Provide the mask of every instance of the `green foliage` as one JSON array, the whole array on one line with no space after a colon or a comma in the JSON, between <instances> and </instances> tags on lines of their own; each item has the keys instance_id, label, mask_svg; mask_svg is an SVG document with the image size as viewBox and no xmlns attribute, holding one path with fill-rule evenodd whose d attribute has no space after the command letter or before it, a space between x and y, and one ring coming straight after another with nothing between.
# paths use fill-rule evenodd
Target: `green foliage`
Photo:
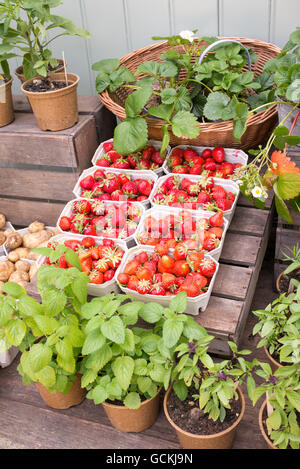
<instances>
[{"instance_id":1,"label":"green foliage","mask_svg":"<svg viewBox=\"0 0 300 469\"><path fill-rule=\"evenodd\" d=\"M292 248L287 247L287 251L283 253L283 255L282 260L285 262L289 262L289 265L284 271L285 274L288 274L297 270L300 269L300 247L298 243ZM287 253L289 252L290 254Z\"/></svg>"},{"instance_id":2,"label":"green foliage","mask_svg":"<svg viewBox=\"0 0 300 469\"><path fill-rule=\"evenodd\" d=\"M23 72L27 81L37 75L45 77L50 73L51 68L57 67L57 60L52 55L49 45L58 37L68 35L86 38L90 36L86 30L76 27L72 21L63 17L51 14L51 10L61 4L61 1L45 0L14 0L0 2L0 37L2 40L0 47L0 61L4 74L7 75L7 60L14 57L22 57Z\"/></svg>"}]
</instances>

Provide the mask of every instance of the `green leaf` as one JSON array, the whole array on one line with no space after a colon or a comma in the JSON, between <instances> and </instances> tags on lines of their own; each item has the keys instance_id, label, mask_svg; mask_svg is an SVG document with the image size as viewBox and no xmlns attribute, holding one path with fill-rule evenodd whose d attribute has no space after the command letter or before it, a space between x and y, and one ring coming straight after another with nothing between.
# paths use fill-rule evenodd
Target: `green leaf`
<instances>
[{"instance_id":1,"label":"green leaf","mask_svg":"<svg viewBox=\"0 0 300 469\"><path fill-rule=\"evenodd\" d=\"M155 117L160 118L168 122L170 121L172 114L174 110L174 104L161 104L159 105L150 107L148 110L148 114Z\"/></svg>"},{"instance_id":2,"label":"green leaf","mask_svg":"<svg viewBox=\"0 0 300 469\"><path fill-rule=\"evenodd\" d=\"M134 362L133 358L132 358L128 356L121 356L116 358L112 365L112 369L117 380L122 389L126 391L130 385L133 373L135 363Z\"/></svg>"},{"instance_id":3,"label":"green leaf","mask_svg":"<svg viewBox=\"0 0 300 469\"><path fill-rule=\"evenodd\" d=\"M139 151L144 148L147 144L148 140L148 135L147 124L145 120L141 117L134 118L126 118L124 121L117 125L114 131L114 150L123 155L128 155L135 152Z\"/></svg>"},{"instance_id":4,"label":"green leaf","mask_svg":"<svg viewBox=\"0 0 300 469\"><path fill-rule=\"evenodd\" d=\"M151 379L149 377L143 376L139 376L137 379L137 383L140 391L143 393L147 392L152 383Z\"/></svg>"},{"instance_id":5,"label":"green leaf","mask_svg":"<svg viewBox=\"0 0 300 469\"><path fill-rule=\"evenodd\" d=\"M54 289L53 289L42 290L41 294L43 305L45 308L45 312L49 315L54 316L61 312L64 308L66 304L67 300L67 298L63 291L61 291Z\"/></svg>"},{"instance_id":6,"label":"green leaf","mask_svg":"<svg viewBox=\"0 0 300 469\"><path fill-rule=\"evenodd\" d=\"M25 336L26 332L26 326L23 320L19 319L11 319L8 323L5 330L5 334L9 340L12 345L16 346L20 345L20 344Z\"/></svg>"},{"instance_id":7,"label":"green leaf","mask_svg":"<svg viewBox=\"0 0 300 469\"><path fill-rule=\"evenodd\" d=\"M105 337L104 336L99 329L99 328L92 330L91 332L86 335L82 350L82 354L84 355L88 355L102 348L106 341Z\"/></svg>"},{"instance_id":8,"label":"green leaf","mask_svg":"<svg viewBox=\"0 0 300 469\"><path fill-rule=\"evenodd\" d=\"M298 196L300 192L300 173L286 173L278 176L277 183L277 187L278 193L281 198L285 200L289 200L294 198Z\"/></svg>"},{"instance_id":9,"label":"green leaf","mask_svg":"<svg viewBox=\"0 0 300 469\"><path fill-rule=\"evenodd\" d=\"M186 311L187 305L187 296L186 292L180 292L180 293L174 296L175 297L171 299L169 306L169 308L173 311L177 313L183 313Z\"/></svg>"},{"instance_id":10,"label":"green leaf","mask_svg":"<svg viewBox=\"0 0 300 469\"><path fill-rule=\"evenodd\" d=\"M289 134L289 130L286 126L280 125L273 130L273 134L276 136L285 136Z\"/></svg>"},{"instance_id":11,"label":"green leaf","mask_svg":"<svg viewBox=\"0 0 300 469\"><path fill-rule=\"evenodd\" d=\"M65 258L69 264L70 263L73 267L75 267L80 271L81 271L81 267L78 255L71 249L69 248L67 248L65 254Z\"/></svg>"},{"instance_id":12,"label":"green leaf","mask_svg":"<svg viewBox=\"0 0 300 469\"><path fill-rule=\"evenodd\" d=\"M132 73L132 72L125 67L123 66L119 66L121 67L117 70L111 73L110 77L111 83L109 87L109 92L112 93L116 91L116 89L126 82L135 82L136 80L135 76Z\"/></svg>"},{"instance_id":13,"label":"green leaf","mask_svg":"<svg viewBox=\"0 0 300 469\"><path fill-rule=\"evenodd\" d=\"M54 370L52 366L47 365L43 368L37 373L37 377L39 382L48 389L54 386L56 382L56 375Z\"/></svg>"},{"instance_id":14,"label":"green leaf","mask_svg":"<svg viewBox=\"0 0 300 469\"><path fill-rule=\"evenodd\" d=\"M161 93L161 97L162 103L167 104L172 104L175 102L176 98L176 90L173 88L164 88Z\"/></svg>"},{"instance_id":15,"label":"green leaf","mask_svg":"<svg viewBox=\"0 0 300 469\"><path fill-rule=\"evenodd\" d=\"M163 135L161 147L160 153L163 154L165 153L170 141L170 135L168 129L168 125L166 124L167 125L162 125L162 131Z\"/></svg>"},{"instance_id":16,"label":"green leaf","mask_svg":"<svg viewBox=\"0 0 300 469\"><path fill-rule=\"evenodd\" d=\"M288 87L286 93L286 98L291 101L297 103L299 103L300 99L300 79L295 79Z\"/></svg>"},{"instance_id":17,"label":"green leaf","mask_svg":"<svg viewBox=\"0 0 300 469\"><path fill-rule=\"evenodd\" d=\"M43 334L48 335L52 334L57 328L59 324L57 320L54 318L49 317L41 315L36 315L35 314L34 319L37 324L39 328L43 333Z\"/></svg>"},{"instance_id":18,"label":"green leaf","mask_svg":"<svg viewBox=\"0 0 300 469\"><path fill-rule=\"evenodd\" d=\"M7 282L2 285L2 292L7 294L15 298L20 298L24 295L26 295L26 291L25 288L18 284L14 282Z\"/></svg>"},{"instance_id":19,"label":"green leaf","mask_svg":"<svg viewBox=\"0 0 300 469\"><path fill-rule=\"evenodd\" d=\"M166 346L170 348L176 345L183 331L183 323L177 319L176 318L174 319L168 319L164 322L163 329L163 340Z\"/></svg>"},{"instance_id":20,"label":"green leaf","mask_svg":"<svg viewBox=\"0 0 300 469\"><path fill-rule=\"evenodd\" d=\"M144 359L136 359L134 363L134 374L141 376L145 376L148 372L147 365L147 361Z\"/></svg>"},{"instance_id":21,"label":"green leaf","mask_svg":"<svg viewBox=\"0 0 300 469\"><path fill-rule=\"evenodd\" d=\"M34 373L38 372L46 366L48 365L51 360L52 356L52 352L51 348L47 347L47 346L40 343L36 344L33 344L28 354L28 358L30 365L31 368Z\"/></svg>"},{"instance_id":22,"label":"green leaf","mask_svg":"<svg viewBox=\"0 0 300 469\"><path fill-rule=\"evenodd\" d=\"M120 65L120 60L116 58L111 58L107 59L104 59L97 62L92 65L92 70L100 72L106 74L110 74L117 69Z\"/></svg>"},{"instance_id":23,"label":"green leaf","mask_svg":"<svg viewBox=\"0 0 300 469\"><path fill-rule=\"evenodd\" d=\"M136 72L136 75L143 74L155 76L158 76L159 72L159 63L154 61L146 61L148 62L144 62L138 65Z\"/></svg>"},{"instance_id":24,"label":"green leaf","mask_svg":"<svg viewBox=\"0 0 300 469\"><path fill-rule=\"evenodd\" d=\"M286 395L289 401L292 405L297 411L298 412L300 412L300 397L299 392L298 392L291 390L287 390L286 393Z\"/></svg>"},{"instance_id":25,"label":"green leaf","mask_svg":"<svg viewBox=\"0 0 300 469\"><path fill-rule=\"evenodd\" d=\"M149 100L153 93L153 89L152 86L146 86L142 88L135 91L128 96L125 102L125 104L126 116L132 118L136 117L142 110L145 106Z\"/></svg>"},{"instance_id":26,"label":"green leaf","mask_svg":"<svg viewBox=\"0 0 300 469\"><path fill-rule=\"evenodd\" d=\"M172 133L178 137L182 137L195 138L199 135L200 131L198 126L198 122L196 116L190 112L186 111L179 111L173 116L171 124L172 124Z\"/></svg>"},{"instance_id":27,"label":"green leaf","mask_svg":"<svg viewBox=\"0 0 300 469\"><path fill-rule=\"evenodd\" d=\"M235 107L235 116L233 122L233 135L236 140L240 141L241 137L244 133L246 129L246 123L248 115L248 106L244 103L237 103Z\"/></svg>"},{"instance_id":28,"label":"green leaf","mask_svg":"<svg viewBox=\"0 0 300 469\"><path fill-rule=\"evenodd\" d=\"M105 89L107 89L111 82L110 79L109 75L108 75L105 73L101 73L97 75L96 80L96 90L98 93L102 93Z\"/></svg>"},{"instance_id":29,"label":"green leaf","mask_svg":"<svg viewBox=\"0 0 300 469\"><path fill-rule=\"evenodd\" d=\"M101 326L101 331L104 336L105 337L114 342L118 344L123 344L125 340L125 328L123 323L120 317L116 316L112 316L108 321L104 322Z\"/></svg>"},{"instance_id":30,"label":"green leaf","mask_svg":"<svg viewBox=\"0 0 300 469\"><path fill-rule=\"evenodd\" d=\"M273 185L273 187L275 195L275 204L276 210L279 216L285 220L289 223L293 223L291 216L289 212L288 208L282 199L279 195L277 188L277 183L276 181Z\"/></svg>"},{"instance_id":31,"label":"green leaf","mask_svg":"<svg viewBox=\"0 0 300 469\"><path fill-rule=\"evenodd\" d=\"M131 392L127 394L124 400L124 404L127 408L132 409L137 409L139 408L141 404L141 400L139 394L135 392Z\"/></svg>"},{"instance_id":32,"label":"green leaf","mask_svg":"<svg viewBox=\"0 0 300 469\"><path fill-rule=\"evenodd\" d=\"M96 372L100 371L111 359L112 357L112 351L110 347L106 344L99 349L89 355L85 364L87 368L91 369Z\"/></svg>"},{"instance_id":33,"label":"green leaf","mask_svg":"<svg viewBox=\"0 0 300 469\"><path fill-rule=\"evenodd\" d=\"M178 73L178 69L176 65L173 62L167 61L163 62L162 61L159 65L159 75L162 77L167 77L167 78L176 76Z\"/></svg>"},{"instance_id":34,"label":"green leaf","mask_svg":"<svg viewBox=\"0 0 300 469\"><path fill-rule=\"evenodd\" d=\"M99 385L92 389L90 396L94 401L95 405L103 403L108 398L108 394L106 390L103 386ZM89 397L88 394L87 397Z\"/></svg>"},{"instance_id":35,"label":"green leaf","mask_svg":"<svg viewBox=\"0 0 300 469\"><path fill-rule=\"evenodd\" d=\"M158 322L161 318L162 316L163 308L160 304L152 302L148 303L145 303L141 310L140 308L139 314L142 319L149 323L154 323Z\"/></svg>"},{"instance_id":36,"label":"green leaf","mask_svg":"<svg viewBox=\"0 0 300 469\"><path fill-rule=\"evenodd\" d=\"M187 398L188 392L188 388L185 383L184 380L178 380L174 382L173 387L175 393L180 400L183 401Z\"/></svg>"},{"instance_id":37,"label":"green leaf","mask_svg":"<svg viewBox=\"0 0 300 469\"><path fill-rule=\"evenodd\" d=\"M214 92L209 94L205 105L203 111L204 116L208 119L212 121L214 121L218 120L222 118L222 114L229 103L230 99L228 96L223 93L219 92Z\"/></svg>"}]
</instances>

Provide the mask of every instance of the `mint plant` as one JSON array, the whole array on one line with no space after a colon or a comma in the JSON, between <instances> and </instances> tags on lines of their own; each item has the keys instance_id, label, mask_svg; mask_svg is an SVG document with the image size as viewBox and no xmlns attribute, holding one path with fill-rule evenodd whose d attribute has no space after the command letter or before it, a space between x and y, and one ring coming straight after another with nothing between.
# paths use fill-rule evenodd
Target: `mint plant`
<instances>
[{"instance_id":1,"label":"mint plant","mask_svg":"<svg viewBox=\"0 0 300 469\"><path fill-rule=\"evenodd\" d=\"M16 57L22 57L23 72L26 80L33 78L37 75L47 77L51 70L57 66L57 59L52 57L52 52L49 47L56 38L67 35L78 36L85 38L91 37L86 30L76 27L72 21L63 17L52 14L52 9L62 4L60 0L8 0L0 2L0 37L2 40L0 47L0 61L6 61L11 58Z\"/></svg>"}]
</instances>

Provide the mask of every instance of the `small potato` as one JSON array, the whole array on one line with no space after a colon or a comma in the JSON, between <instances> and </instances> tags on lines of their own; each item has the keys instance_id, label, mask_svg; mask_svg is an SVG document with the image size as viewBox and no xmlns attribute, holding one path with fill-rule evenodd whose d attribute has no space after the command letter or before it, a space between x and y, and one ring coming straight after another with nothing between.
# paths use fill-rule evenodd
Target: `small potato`
<instances>
[{"instance_id":1,"label":"small potato","mask_svg":"<svg viewBox=\"0 0 300 469\"><path fill-rule=\"evenodd\" d=\"M28 272L20 271L14 271L9 278L9 281L12 281L17 283L20 281L25 282L29 282L29 276Z\"/></svg>"},{"instance_id":2,"label":"small potato","mask_svg":"<svg viewBox=\"0 0 300 469\"><path fill-rule=\"evenodd\" d=\"M0 246L3 245L6 240L6 237L3 231L0 231Z\"/></svg>"},{"instance_id":3,"label":"small potato","mask_svg":"<svg viewBox=\"0 0 300 469\"><path fill-rule=\"evenodd\" d=\"M4 261L0 262L0 281L7 282L10 277L14 271L15 270L14 265L14 264L9 261Z\"/></svg>"},{"instance_id":4,"label":"small potato","mask_svg":"<svg viewBox=\"0 0 300 469\"><path fill-rule=\"evenodd\" d=\"M30 281L33 279L36 274L38 270L38 266L36 264L32 264L29 271L29 275Z\"/></svg>"},{"instance_id":5,"label":"small potato","mask_svg":"<svg viewBox=\"0 0 300 469\"><path fill-rule=\"evenodd\" d=\"M4 236L5 234L6 238L11 234L15 233L16 232L12 229L8 229L4 231Z\"/></svg>"},{"instance_id":6,"label":"small potato","mask_svg":"<svg viewBox=\"0 0 300 469\"><path fill-rule=\"evenodd\" d=\"M6 224L6 218L4 214L0 214L0 229L2 229Z\"/></svg>"},{"instance_id":7,"label":"small potato","mask_svg":"<svg viewBox=\"0 0 300 469\"><path fill-rule=\"evenodd\" d=\"M28 248L18 247L20 248L15 249L14 252L18 255L19 259L22 258L23 258L27 259L30 252Z\"/></svg>"},{"instance_id":8,"label":"small potato","mask_svg":"<svg viewBox=\"0 0 300 469\"><path fill-rule=\"evenodd\" d=\"M29 272L31 266L29 262L22 260L20 260L16 262L15 265L16 270L19 271Z\"/></svg>"},{"instance_id":9,"label":"small potato","mask_svg":"<svg viewBox=\"0 0 300 469\"><path fill-rule=\"evenodd\" d=\"M29 283L30 282L22 281L14 281L14 282L23 287L26 289L28 287Z\"/></svg>"},{"instance_id":10,"label":"small potato","mask_svg":"<svg viewBox=\"0 0 300 469\"><path fill-rule=\"evenodd\" d=\"M28 257L27 255L26 259L35 261L39 258L39 254L38 253L30 252L29 251Z\"/></svg>"},{"instance_id":11,"label":"small potato","mask_svg":"<svg viewBox=\"0 0 300 469\"><path fill-rule=\"evenodd\" d=\"M13 262L13 263L17 262L20 258L17 252L15 251L17 250L14 250L9 252L7 257L9 261Z\"/></svg>"},{"instance_id":12,"label":"small potato","mask_svg":"<svg viewBox=\"0 0 300 469\"><path fill-rule=\"evenodd\" d=\"M47 231L46 230L42 230L34 233L26 233L23 237L23 246L29 249L33 249L37 247L49 239L49 235Z\"/></svg>"},{"instance_id":13,"label":"small potato","mask_svg":"<svg viewBox=\"0 0 300 469\"><path fill-rule=\"evenodd\" d=\"M43 230L45 230L45 224L37 221L35 221L28 226L28 230L30 233L34 233Z\"/></svg>"},{"instance_id":14,"label":"small potato","mask_svg":"<svg viewBox=\"0 0 300 469\"><path fill-rule=\"evenodd\" d=\"M14 233L9 235L6 240L6 246L8 250L12 250L17 248L21 246L23 241L21 236L19 233L15 232Z\"/></svg>"}]
</instances>

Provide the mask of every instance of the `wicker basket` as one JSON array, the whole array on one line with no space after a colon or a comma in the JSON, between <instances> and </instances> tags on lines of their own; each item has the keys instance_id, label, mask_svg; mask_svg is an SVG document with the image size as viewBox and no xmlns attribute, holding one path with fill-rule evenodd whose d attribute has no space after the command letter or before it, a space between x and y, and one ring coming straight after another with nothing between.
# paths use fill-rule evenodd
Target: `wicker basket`
<instances>
[{"instance_id":1,"label":"wicker basket","mask_svg":"<svg viewBox=\"0 0 300 469\"><path fill-rule=\"evenodd\" d=\"M214 146L221 145L225 147L245 149L253 148L262 143L267 139L277 123L278 119L276 104L267 109L249 117L247 121L247 128L239 143L233 137L233 125L232 121L201 123L198 124L200 131L199 135L196 139L179 138L175 136L170 132L170 145L176 145L185 144L189 145L210 146ZM256 63L252 65L252 70L255 76L261 73L266 62L270 59L276 57L281 50L280 48L272 44L257 40L238 37L223 37L219 39L232 39L240 42L247 47L251 47L256 54L258 58ZM158 61L161 54L170 48L167 41L163 41L137 50L121 58L121 64L125 66L134 73L138 65L146 61L154 60ZM104 105L122 121L126 118L125 105L125 101L131 89L119 87L115 92L110 94L107 90L99 94L100 98ZM149 139L162 140L162 132L161 128L164 123L161 119L147 117L148 131L148 135ZM206 44L202 42L198 41L199 48ZM184 77L184 71L182 71L180 76ZM181 45L176 48L180 50Z\"/></svg>"}]
</instances>

